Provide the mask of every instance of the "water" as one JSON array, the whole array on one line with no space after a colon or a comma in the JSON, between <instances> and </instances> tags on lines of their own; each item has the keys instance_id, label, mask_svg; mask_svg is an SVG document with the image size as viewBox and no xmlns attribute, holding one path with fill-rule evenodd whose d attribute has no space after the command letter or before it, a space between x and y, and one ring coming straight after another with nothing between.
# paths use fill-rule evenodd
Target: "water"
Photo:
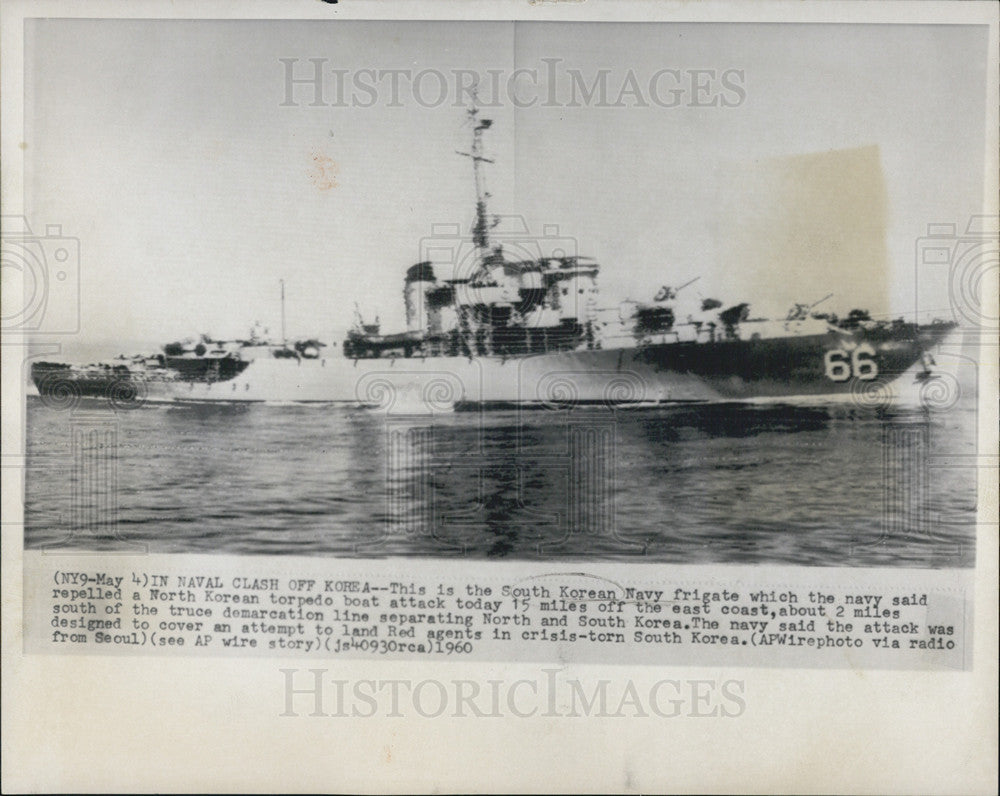
<instances>
[{"instance_id":1,"label":"water","mask_svg":"<svg viewBox=\"0 0 1000 796\"><path fill-rule=\"evenodd\" d=\"M407 556L700 563L725 562L839 566L968 567L974 564L976 494L973 469L961 466L975 453L974 408L967 402L943 411L889 411L850 407L701 406L627 410L583 409L473 412L390 418L372 411L345 406L153 405L113 413L105 403L84 401L71 413L29 397L25 545L30 547L366 557Z\"/></svg>"}]
</instances>

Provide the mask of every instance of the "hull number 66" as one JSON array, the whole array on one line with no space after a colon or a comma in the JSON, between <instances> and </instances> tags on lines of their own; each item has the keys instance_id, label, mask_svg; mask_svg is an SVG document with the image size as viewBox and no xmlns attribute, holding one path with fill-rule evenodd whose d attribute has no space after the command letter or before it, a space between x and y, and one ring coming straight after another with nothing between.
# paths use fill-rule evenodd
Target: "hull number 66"
<instances>
[{"instance_id":1,"label":"hull number 66","mask_svg":"<svg viewBox=\"0 0 1000 796\"><path fill-rule=\"evenodd\" d=\"M876 353L873 347L867 343L862 343L851 351L843 349L836 349L827 351L824 357L826 377L835 382L843 382L848 380L853 376L858 379L866 381L875 379L878 375L878 365L874 358Z\"/></svg>"}]
</instances>

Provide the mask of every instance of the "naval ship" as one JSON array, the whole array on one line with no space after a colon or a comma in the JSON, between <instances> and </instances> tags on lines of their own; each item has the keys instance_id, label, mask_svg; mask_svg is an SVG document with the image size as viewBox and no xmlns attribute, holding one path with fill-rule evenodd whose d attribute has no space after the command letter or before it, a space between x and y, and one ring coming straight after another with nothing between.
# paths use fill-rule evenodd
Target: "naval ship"
<instances>
[{"instance_id":1,"label":"naval ship","mask_svg":"<svg viewBox=\"0 0 1000 796\"><path fill-rule=\"evenodd\" d=\"M155 356L120 357L115 362L83 366L41 361L32 365L32 380L43 400L62 407L84 398L106 398L116 408L151 402L338 402L385 409L445 411L468 406L648 406L680 402L827 400L892 394L893 384L925 382L934 376L932 351L957 324L941 321L924 324L871 318L866 310L855 309L843 318L816 310L819 303L795 304L784 318L754 318L749 302L728 305L716 299L687 300L686 285L664 287L649 301L602 306L599 293L600 264L591 258L557 252L515 257L493 233L501 219L489 214L484 172L483 135L493 124L474 106L468 112L472 133L471 159L477 200L469 254L446 263L419 262L406 269L403 285L407 328L384 334L378 322L366 323L356 308L354 325L339 345L313 339L290 341L284 335L284 287L282 282L282 337L271 341L256 328L245 340L215 340L205 336L167 345Z\"/></svg>"}]
</instances>

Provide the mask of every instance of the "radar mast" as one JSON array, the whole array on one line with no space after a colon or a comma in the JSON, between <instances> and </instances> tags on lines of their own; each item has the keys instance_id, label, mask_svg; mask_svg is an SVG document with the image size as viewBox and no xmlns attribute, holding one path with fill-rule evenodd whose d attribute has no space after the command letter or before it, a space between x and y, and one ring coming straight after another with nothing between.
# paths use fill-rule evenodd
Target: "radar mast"
<instances>
[{"instance_id":1,"label":"radar mast","mask_svg":"<svg viewBox=\"0 0 1000 796\"><path fill-rule=\"evenodd\" d=\"M473 242L477 252L478 271L482 271L493 255L501 253L499 247L493 248L490 243L490 230L497 225L498 219L489 217L487 203L491 196L486 187L485 177L481 163L494 163L494 159L483 156L482 133L492 127L492 119L480 118L476 90L472 90L472 102L467 112L473 131L471 152L457 152L457 154L468 157L472 160L476 193L476 217L472 232Z\"/></svg>"}]
</instances>

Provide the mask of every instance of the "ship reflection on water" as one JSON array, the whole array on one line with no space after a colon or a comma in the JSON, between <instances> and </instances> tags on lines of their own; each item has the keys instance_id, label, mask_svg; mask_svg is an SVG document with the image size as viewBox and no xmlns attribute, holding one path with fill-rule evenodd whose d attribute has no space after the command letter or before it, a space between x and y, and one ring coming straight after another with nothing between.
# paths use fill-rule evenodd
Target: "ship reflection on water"
<instances>
[{"instance_id":1,"label":"ship reflection on water","mask_svg":"<svg viewBox=\"0 0 1000 796\"><path fill-rule=\"evenodd\" d=\"M687 562L782 563L829 566L970 566L974 563L975 483L962 463L975 453L973 406L944 412L726 405L623 410L589 407L390 416L373 411L333 406L148 406L129 412L60 411L30 399L25 544L33 548L61 546L101 549L139 543L152 552L219 552L375 557L402 556ZM116 465L97 469L76 451L81 422L114 427L101 455ZM103 482L94 472L112 472Z\"/></svg>"}]
</instances>

